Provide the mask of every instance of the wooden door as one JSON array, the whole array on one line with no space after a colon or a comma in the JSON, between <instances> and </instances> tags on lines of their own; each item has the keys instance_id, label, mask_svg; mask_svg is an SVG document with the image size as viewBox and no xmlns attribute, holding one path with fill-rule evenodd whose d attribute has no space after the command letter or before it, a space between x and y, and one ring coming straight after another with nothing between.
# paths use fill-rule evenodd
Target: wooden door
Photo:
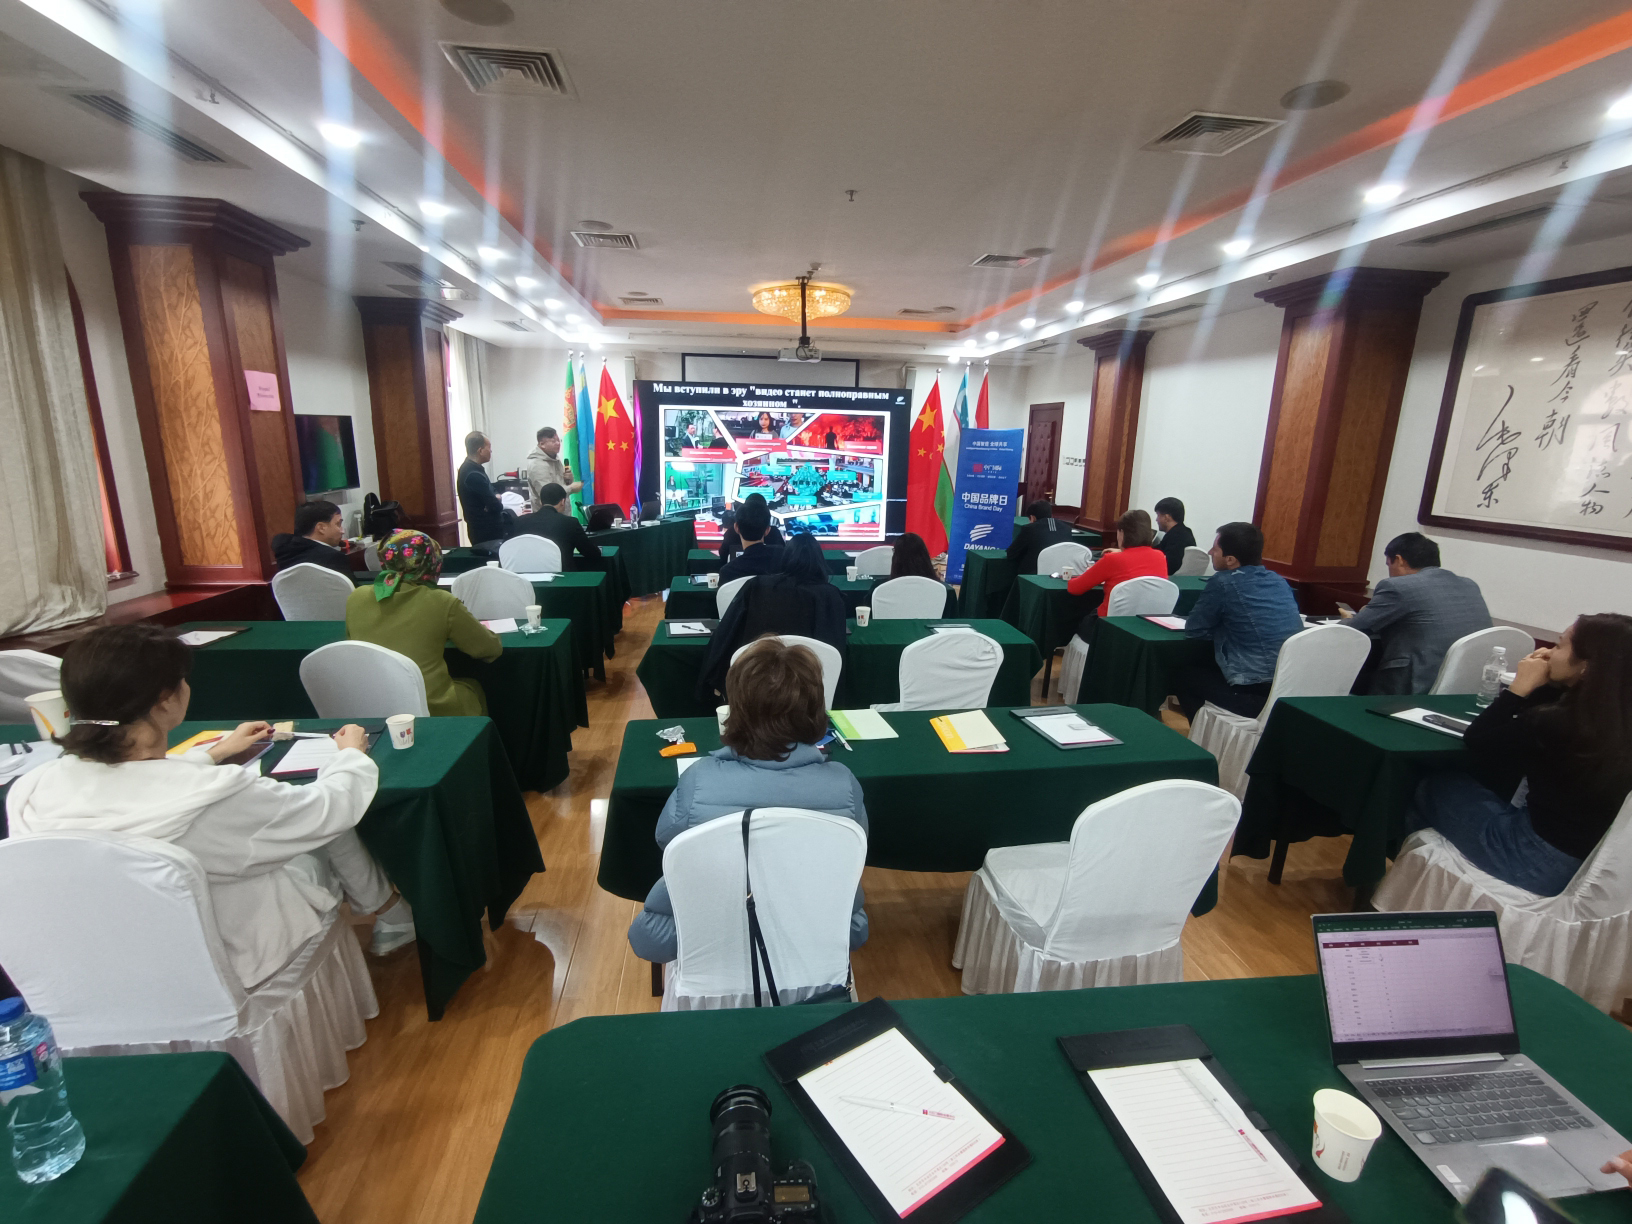
<instances>
[{"instance_id":1,"label":"wooden door","mask_svg":"<svg viewBox=\"0 0 1632 1224\"><path fill-rule=\"evenodd\" d=\"M1063 402L1030 405L1026 437L1024 498L1028 502L1041 497L1054 501L1059 460L1064 406Z\"/></svg>"}]
</instances>

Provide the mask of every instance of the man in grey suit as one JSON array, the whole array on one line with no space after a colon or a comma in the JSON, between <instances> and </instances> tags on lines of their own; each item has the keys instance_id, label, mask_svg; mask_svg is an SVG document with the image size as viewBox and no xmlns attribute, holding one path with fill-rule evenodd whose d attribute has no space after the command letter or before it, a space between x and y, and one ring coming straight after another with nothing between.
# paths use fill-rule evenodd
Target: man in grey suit
<instances>
[{"instance_id":1,"label":"man in grey suit","mask_svg":"<svg viewBox=\"0 0 1632 1224\"><path fill-rule=\"evenodd\" d=\"M1356 689L1375 694L1423 694L1432 687L1449 646L1462 636L1491 627L1491 618L1477 583L1441 568L1438 544L1417 532L1396 536L1385 546L1384 555L1390 577L1378 583L1369 603L1345 623L1372 636L1373 646L1370 660Z\"/></svg>"}]
</instances>

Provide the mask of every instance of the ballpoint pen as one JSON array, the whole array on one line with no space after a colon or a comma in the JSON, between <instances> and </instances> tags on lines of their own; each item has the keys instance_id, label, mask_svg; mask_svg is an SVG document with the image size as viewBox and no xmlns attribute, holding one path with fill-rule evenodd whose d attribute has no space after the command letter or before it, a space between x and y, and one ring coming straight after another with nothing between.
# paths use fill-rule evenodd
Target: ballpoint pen
<instances>
[{"instance_id":1,"label":"ballpoint pen","mask_svg":"<svg viewBox=\"0 0 1632 1224\"><path fill-rule=\"evenodd\" d=\"M879 1110L950 1121L956 1120L955 1115L948 1113L886 1100L854 1096L841 1096L841 1100L847 1103Z\"/></svg>"},{"instance_id":2,"label":"ballpoint pen","mask_svg":"<svg viewBox=\"0 0 1632 1224\"><path fill-rule=\"evenodd\" d=\"M1248 1129L1251 1124L1239 1106L1231 1099L1227 1099L1220 1089L1196 1072L1183 1061L1179 1061L1176 1065L1181 1074L1206 1098L1223 1120L1243 1138L1248 1145L1261 1160L1268 1164L1268 1158L1253 1139Z\"/></svg>"}]
</instances>

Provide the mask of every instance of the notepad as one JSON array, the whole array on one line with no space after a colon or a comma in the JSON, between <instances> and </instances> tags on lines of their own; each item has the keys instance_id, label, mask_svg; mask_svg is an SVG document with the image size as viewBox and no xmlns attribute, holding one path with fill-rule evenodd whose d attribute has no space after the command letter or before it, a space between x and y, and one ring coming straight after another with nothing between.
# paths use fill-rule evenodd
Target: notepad
<instances>
[{"instance_id":1,"label":"notepad","mask_svg":"<svg viewBox=\"0 0 1632 1224\"><path fill-rule=\"evenodd\" d=\"M519 628L517 619L513 617L483 620L481 623L492 632L501 634L506 633L517 632Z\"/></svg>"},{"instance_id":2,"label":"notepad","mask_svg":"<svg viewBox=\"0 0 1632 1224\"><path fill-rule=\"evenodd\" d=\"M560 576L558 572L529 572L518 575L533 583L548 582L552 582Z\"/></svg>"},{"instance_id":3,"label":"notepad","mask_svg":"<svg viewBox=\"0 0 1632 1224\"><path fill-rule=\"evenodd\" d=\"M1186 624L1186 617L1166 615L1146 615L1141 618L1167 629L1177 631L1184 631Z\"/></svg>"},{"instance_id":4,"label":"notepad","mask_svg":"<svg viewBox=\"0 0 1632 1224\"><path fill-rule=\"evenodd\" d=\"M1200 1059L1187 1059L1125 1067L1094 1069L1086 1073L1116 1117L1182 1224L1227 1224L1317 1209L1322 1205L1259 1130L1250 1121Z\"/></svg>"},{"instance_id":5,"label":"notepad","mask_svg":"<svg viewBox=\"0 0 1632 1224\"><path fill-rule=\"evenodd\" d=\"M166 753L167 757L177 757L197 747L211 745L228 735L230 730L207 730L198 732L180 743L168 749Z\"/></svg>"},{"instance_id":6,"label":"notepad","mask_svg":"<svg viewBox=\"0 0 1632 1224\"><path fill-rule=\"evenodd\" d=\"M697 756L693 756L686 758L680 758L676 759L677 773L677 778L682 775L692 766L704 758Z\"/></svg>"},{"instance_id":7,"label":"notepad","mask_svg":"<svg viewBox=\"0 0 1632 1224\"><path fill-rule=\"evenodd\" d=\"M335 757L339 750L338 746L332 738L324 737L319 739L301 739L293 741L291 748L270 771L272 777L283 777L305 774L314 774Z\"/></svg>"},{"instance_id":8,"label":"notepad","mask_svg":"<svg viewBox=\"0 0 1632 1224\"><path fill-rule=\"evenodd\" d=\"M179 635L179 641L191 647L201 647L211 643L234 635L244 630L236 629L204 630L190 631Z\"/></svg>"},{"instance_id":9,"label":"notepad","mask_svg":"<svg viewBox=\"0 0 1632 1224\"><path fill-rule=\"evenodd\" d=\"M930 625L931 632L937 634L962 633L972 633L977 632L972 625L963 624Z\"/></svg>"},{"instance_id":10,"label":"notepad","mask_svg":"<svg viewBox=\"0 0 1632 1224\"><path fill-rule=\"evenodd\" d=\"M699 621L672 621L667 623L669 637L708 636L712 633L707 625Z\"/></svg>"},{"instance_id":11,"label":"notepad","mask_svg":"<svg viewBox=\"0 0 1632 1224\"><path fill-rule=\"evenodd\" d=\"M829 717L844 739L855 741L898 738L898 732L876 711L868 709L845 711L829 711Z\"/></svg>"},{"instance_id":12,"label":"notepad","mask_svg":"<svg viewBox=\"0 0 1632 1224\"><path fill-rule=\"evenodd\" d=\"M931 725L950 753L984 752L1007 752L1008 748L1004 738L982 709L937 717L931 720Z\"/></svg>"},{"instance_id":13,"label":"notepad","mask_svg":"<svg viewBox=\"0 0 1632 1224\"><path fill-rule=\"evenodd\" d=\"M951 1085L938 1076L932 1063L898 1030L892 1028L797 1078L799 1084L895 1212L904 1217L1004 1144L1004 1136Z\"/></svg>"},{"instance_id":14,"label":"notepad","mask_svg":"<svg viewBox=\"0 0 1632 1224\"><path fill-rule=\"evenodd\" d=\"M438 587L452 587L457 580L457 576L449 576L445 575L438 578L437 583Z\"/></svg>"},{"instance_id":15,"label":"notepad","mask_svg":"<svg viewBox=\"0 0 1632 1224\"><path fill-rule=\"evenodd\" d=\"M1118 743L1117 738L1073 712L1046 716L1027 718L1023 721L1056 744L1065 747Z\"/></svg>"},{"instance_id":16,"label":"notepad","mask_svg":"<svg viewBox=\"0 0 1632 1224\"><path fill-rule=\"evenodd\" d=\"M1471 722L1471 717L1457 714L1448 714L1418 707L1391 712L1390 717L1445 735L1460 739L1464 737L1464 730L1437 725L1427 720L1427 716L1432 715L1444 718L1450 718L1465 723Z\"/></svg>"}]
</instances>

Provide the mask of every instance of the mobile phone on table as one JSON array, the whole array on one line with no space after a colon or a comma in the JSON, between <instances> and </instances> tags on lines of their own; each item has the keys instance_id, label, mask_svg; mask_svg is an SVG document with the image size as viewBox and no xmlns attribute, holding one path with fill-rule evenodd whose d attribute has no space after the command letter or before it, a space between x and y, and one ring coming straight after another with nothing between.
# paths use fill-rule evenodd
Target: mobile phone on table
<instances>
[{"instance_id":1,"label":"mobile phone on table","mask_svg":"<svg viewBox=\"0 0 1632 1224\"><path fill-rule=\"evenodd\" d=\"M1457 1213L1457 1219L1463 1224L1532 1224L1575 1224L1573 1218L1563 1213L1558 1206L1509 1173L1499 1168L1490 1168Z\"/></svg>"},{"instance_id":2,"label":"mobile phone on table","mask_svg":"<svg viewBox=\"0 0 1632 1224\"><path fill-rule=\"evenodd\" d=\"M1351 617L1355 615L1355 611L1353 607L1342 601L1336 601L1336 607L1340 613L1347 617Z\"/></svg>"}]
</instances>

